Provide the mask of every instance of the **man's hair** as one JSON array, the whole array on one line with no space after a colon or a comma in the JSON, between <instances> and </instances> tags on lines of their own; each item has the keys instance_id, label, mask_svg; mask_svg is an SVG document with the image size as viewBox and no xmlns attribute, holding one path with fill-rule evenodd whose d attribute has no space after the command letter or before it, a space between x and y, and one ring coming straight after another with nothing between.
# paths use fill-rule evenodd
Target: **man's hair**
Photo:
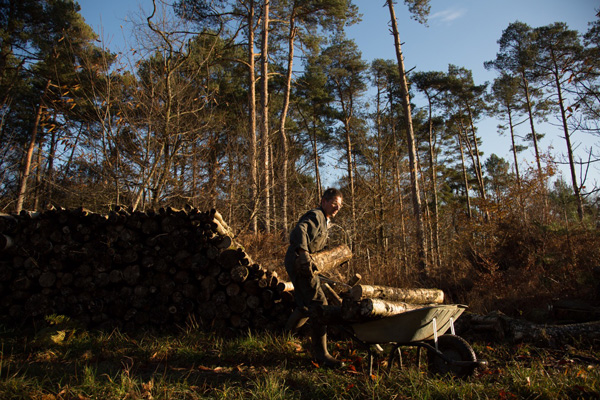
<instances>
[{"instance_id":1,"label":"man's hair","mask_svg":"<svg viewBox=\"0 0 600 400\"><path fill-rule=\"evenodd\" d=\"M339 190L335 188L329 188L323 193L322 198L323 200L330 201L336 197L344 198L343 197L342 192Z\"/></svg>"}]
</instances>

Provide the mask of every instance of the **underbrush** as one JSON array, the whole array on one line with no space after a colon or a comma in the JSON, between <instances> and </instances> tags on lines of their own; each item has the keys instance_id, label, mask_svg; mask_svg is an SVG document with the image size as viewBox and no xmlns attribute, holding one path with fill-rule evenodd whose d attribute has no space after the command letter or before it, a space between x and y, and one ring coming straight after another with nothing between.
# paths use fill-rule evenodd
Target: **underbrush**
<instances>
[{"instance_id":1,"label":"underbrush","mask_svg":"<svg viewBox=\"0 0 600 400\"><path fill-rule=\"evenodd\" d=\"M405 249L397 242L384 245L373 243L373 236L356 239L352 244L353 259L330 273L330 277L343 282L357 272L363 277L360 283L401 287L425 287L442 289L445 294L445 303L467 304L472 312L483 314L498 310L513 317L529 319L536 322L550 322L552 316L548 312L553 302L565 299L581 300L600 308L600 229L583 224L547 223L543 224L528 221L519 216L506 216L490 221L472 220L460 222L460 226L454 228L448 238L440 237L439 266L430 260L428 276L425 280L417 266L416 257L417 251L413 244ZM287 278L283 263L287 243L280 233L262 234L244 236L243 240L249 253L267 267L276 271L283 280ZM348 242L333 240L335 245ZM431 250L428 256L433 257Z\"/></svg>"},{"instance_id":2,"label":"underbrush","mask_svg":"<svg viewBox=\"0 0 600 400\"><path fill-rule=\"evenodd\" d=\"M489 367L463 380L431 374L427 369L424 354L419 367L415 348L403 348L403 369L396 364L388 372L387 357L376 357L372 376L368 372L368 356L354 342L344 339L330 340L330 349L334 355L346 361L347 367L339 370L324 369L312 362L307 351L307 339L269 332L249 332L235 337L227 338L189 328L169 334L150 333L126 334L119 332L91 332L66 324L62 321L36 330L13 329L4 325L0 338L0 399L263 399L365 399L369 398L424 399L598 398L600 394L600 353L589 347L571 347L551 350L526 345L512 346L488 343L471 343L479 359L488 359Z\"/></svg>"}]
</instances>

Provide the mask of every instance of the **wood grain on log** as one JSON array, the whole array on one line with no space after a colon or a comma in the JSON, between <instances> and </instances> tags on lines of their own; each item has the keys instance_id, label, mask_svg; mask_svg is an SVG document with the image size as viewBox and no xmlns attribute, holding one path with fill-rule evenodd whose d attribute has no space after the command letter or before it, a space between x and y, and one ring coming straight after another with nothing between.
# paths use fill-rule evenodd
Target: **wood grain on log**
<instances>
[{"instance_id":1,"label":"wood grain on log","mask_svg":"<svg viewBox=\"0 0 600 400\"><path fill-rule=\"evenodd\" d=\"M353 300L358 301L367 298L377 298L396 301L402 301L407 303L422 304L428 304L433 303L438 304L442 304L444 300L444 295L443 291L438 289L416 288L400 288L383 286L367 285L356 285L349 290L349 297Z\"/></svg>"},{"instance_id":2,"label":"wood grain on log","mask_svg":"<svg viewBox=\"0 0 600 400\"><path fill-rule=\"evenodd\" d=\"M348 261L352 258L352 253L350 248L346 245L340 245L333 248L312 254L311 254L313 261L317 266L320 273L325 273L330 270Z\"/></svg>"}]
</instances>

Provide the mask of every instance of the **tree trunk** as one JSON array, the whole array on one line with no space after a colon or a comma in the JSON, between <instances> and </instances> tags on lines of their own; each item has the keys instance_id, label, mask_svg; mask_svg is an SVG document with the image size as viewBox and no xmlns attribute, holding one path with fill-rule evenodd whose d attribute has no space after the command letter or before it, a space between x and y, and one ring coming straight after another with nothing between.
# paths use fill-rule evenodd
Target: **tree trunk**
<instances>
[{"instance_id":1,"label":"tree trunk","mask_svg":"<svg viewBox=\"0 0 600 400\"><path fill-rule=\"evenodd\" d=\"M351 116L347 116L344 121L346 148L346 154L347 170L350 189L350 203L352 223L352 230L354 235L358 234L357 233L357 220L356 216L355 193L354 175L353 160L353 155L352 142L350 134L350 120ZM352 114L352 109L348 111Z\"/></svg>"},{"instance_id":2,"label":"tree trunk","mask_svg":"<svg viewBox=\"0 0 600 400\"><path fill-rule=\"evenodd\" d=\"M465 160L464 152L462 142L462 135L460 131L457 132L458 144L460 151L463 180L465 189L465 194L467 206L467 214L470 220L472 217L472 211L469 190L470 192L470 187L469 183L467 170Z\"/></svg>"},{"instance_id":3,"label":"tree trunk","mask_svg":"<svg viewBox=\"0 0 600 400\"><path fill-rule=\"evenodd\" d=\"M248 30L248 41L247 45L248 57L248 82L249 92L248 97L249 121L248 131L250 143L249 155L250 177L250 186L251 216L252 232L258 233L258 218L257 214L259 201L258 200L259 195L258 190L257 153L256 122L256 90L254 40L255 33L254 30L254 0L250 0L248 7L248 16L247 20Z\"/></svg>"},{"instance_id":4,"label":"tree trunk","mask_svg":"<svg viewBox=\"0 0 600 400\"><path fill-rule=\"evenodd\" d=\"M286 80L286 84L284 90L284 100L281 114L280 123L281 157L281 176L280 180L281 184L282 228L282 233L285 238L288 234L288 200L288 141L285 126L289 108L293 69L294 49L294 43L297 32L295 25L295 14L293 10L289 23L290 23L288 42L288 58Z\"/></svg>"},{"instance_id":5,"label":"tree trunk","mask_svg":"<svg viewBox=\"0 0 600 400\"><path fill-rule=\"evenodd\" d=\"M54 128L51 133L50 144L50 148L49 148L45 182L43 188L42 194L42 198L45 204L52 201L52 195L54 187L54 162L56 155L57 140L56 137L56 131Z\"/></svg>"},{"instance_id":6,"label":"tree trunk","mask_svg":"<svg viewBox=\"0 0 600 400\"><path fill-rule=\"evenodd\" d=\"M522 81L525 94L526 102L526 106L529 118L530 125L536 160L538 171L540 179L542 175L541 158L539 151L538 143L537 134L535 130L534 122L533 109L531 101L531 96L529 88L529 83L525 75L524 69L521 73L521 81Z\"/></svg>"},{"instance_id":7,"label":"tree trunk","mask_svg":"<svg viewBox=\"0 0 600 400\"><path fill-rule=\"evenodd\" d=\"M312 134L311 139L313 150L313 160L315 168L315 177L317 189L317 198L321 199L323 189L322 187L320 174L319 161L318 144L316 124L314 120L314 116L316 111L313 111L313 136Z\"/></svg>"},{"instance_id":8,"label":"tree trunk","mask_svg":"<svg viewBox=\"0 0 600 400\"><path fill-rule=\"evenodd\" d=\"M393 143L394 185L397 201L400 227L401 247L401 255L402 265L405 270L408 263L408 247L404 211L404 206L401 179L401 169L400 157L398 149L399 146L396 128L396 123L393 112L394 108L394 103L391 91L389 94L389 99L391 114L390 128L392 132ZM402 281L401 271L401 267L398 267L397 272L397 278L399 282Z\"/></svg>"},{"instance_id":9,"label":"tree trunk","mask_svg":"<svg viewBox=\"0 0 600 400\"><path fill-rule=\"evenodd\" d=\"M577 203L577 209L579 221L582 222L584 217L583 202L580 189L577 180L577 176L574 159L572 146L568 127L567 118L561 86L559 78L559 73L557 68L553 71L558 98L558 100L563 128L563 131L566 143L573 190Z\"/></svg>"},{"instance_id":10,"label":"tree trunk","mask_svg":"<svg viewBox=\"0 0 600 400\"><path fill-rule=\"evenodd\" d=\"M509 128L511 137L511 141L513 157L515 168L515 173L517 181L517 185L520 190L522 186L518 161L517 151L517 147L516 143L515 138L514 126L512 118L512 109L510 105L507 105L507 111L509 122Z\"/></svg>"},{"instance_id":11,"label":"tree trunk","mask_svg":"<svg viewBox=\"0 0 600 400\"><path fill-rule=\"evenodd\" d=\"M485 187L485 181L483 176L483 172L481 163L480 156L479 146L474 125L473 116L470 105L467 103L467 107L469 119L469 123L470 129L472 135L474 154L474 168L477 174L477 178L479 183L480 191L480 195L483 202L482 208L484 209L484 216L486 221L489 221L489 217L490 218L487 204L487 197Z\"/></svg>"},{"instance_id":12,"label":"tree trunk","mask_svg":"<svg viewBox=\"0 0 600 400\"><path fill-rule=\"evenodd\" d=\"M262 81L261 92L261 110L262 117L261 132L263 152L263 186L262 193L264 200L264 207L265 231L269 234L271 225L270 180L270 143L269 130L268 79L268 44L269 24L270 0L265 0L263 6L263 30L262 34L261 63L261 77Z\"/></svg>"},{"instance_id":13,"label":"tree trunk","mask_svg":"<svg viewBox=\"0 0 600 400\"><path fill-rule=\"evenodd\" d=\"M418 169L416 153L416 144L413 129L412 117L410 101L410 97L404 63L396 17L394 12L393 1L389 0L387 2L389 9L395 45L396 55L398 63L401 93L406 126L407 144L409 153L410 173L414 215L416 226L418 253L418 261L422 273L428 275L428 268L426 264L427 256L426 252L424 228L418 176Z\"/></svg>"},{"instance_id":14,"label":"tree trunk","mask_svg":"<svg viewBox=\"0 0 600 400\"><path fill-rule=\"evenodd\" d=\"M384 146L382 140L381 101L381 89L379 83L377 83L376 108L376 121L377 143L377 203L378 219L377 240L382 251L385 255L386 247L384 240L385 233L384 230L384 189L383 176L384 172L383 163L383 150Z\"/></svg>"},{"instance_id":15,"label":"tree trunk","mask_svg":"<svg viewBox=\"0 0 600 400\"><path fill-rule=\"evenodd\" d=\"M432 222L433 226L433 230L432 234L433 238L433 244L434 254L432 258L435 266L439 267L441 263L441 259L439 243L439 212L437 186L437 169L436 171L437 164L435 152L435 144L432 114L432 102L429 93L427 93L429 115L428 128L429 154L430 174L432 189L433 217Z\"/></svg>"},{"instance_id":16,"label":"tree trunk","mask_svg":"<svg viewBox=\"0 0 600 400\"><path fill-rule=\"evenodd\" d=\"M40 207L41 198L43 197L42 178L43 171L42 168L42 142L37 147L37 156L35 180L35 186L33 198L33 209L37 211Z\"/></svg>"},{"instance_id":17,"label":"tree trunk","mask_svg":"<svg viewBox=\"0 0 600 400\"><path fill-rule=\"evenodd\" d=\"M30 173L32 159L37 137L39 127L44 108L43 101L44 96L50 85L50 80L48 80L39 102L33 127L26 154L25 155L23 163L23 169L21 175L21 180L19 186L17 201L15 209L16 213L21 212L25 200L27 188L27 183Z\"/></svg>"}]
</instances>

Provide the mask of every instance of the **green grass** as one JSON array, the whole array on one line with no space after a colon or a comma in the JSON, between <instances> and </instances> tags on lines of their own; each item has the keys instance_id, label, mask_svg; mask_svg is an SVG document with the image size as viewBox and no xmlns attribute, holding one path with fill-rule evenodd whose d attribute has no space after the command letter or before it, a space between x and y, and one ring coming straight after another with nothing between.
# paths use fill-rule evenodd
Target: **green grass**
<instances>
[{"instance_id":1,"label":"green grass","mask_svg":"<svg viewBox=\"0 0 600 400\"><path fill-rule=\"evenodd\" d=\"M251 332L231 338L196 331L192 328L169 334L106 332L88 332L61 318L35 331L0 326L0 399L104 399L438 399L591 399L600 397L600 353L591 347L582 345L577 348L545 349L527 345L514 346L472 343L478 357L489 360L489 368L463 380L433 375L427 371L424 354L421 367L417 366L417 351L411 348L403 348L404 369L400 370L396 365L389 374L384 356L376 361L373 375L368 374L367 355L349 340L330 341L330 350L349 364L344 370L328 370L314 366L305 350L308 346L306 339L281 334Z\"/></svg>"}]
</instances>

